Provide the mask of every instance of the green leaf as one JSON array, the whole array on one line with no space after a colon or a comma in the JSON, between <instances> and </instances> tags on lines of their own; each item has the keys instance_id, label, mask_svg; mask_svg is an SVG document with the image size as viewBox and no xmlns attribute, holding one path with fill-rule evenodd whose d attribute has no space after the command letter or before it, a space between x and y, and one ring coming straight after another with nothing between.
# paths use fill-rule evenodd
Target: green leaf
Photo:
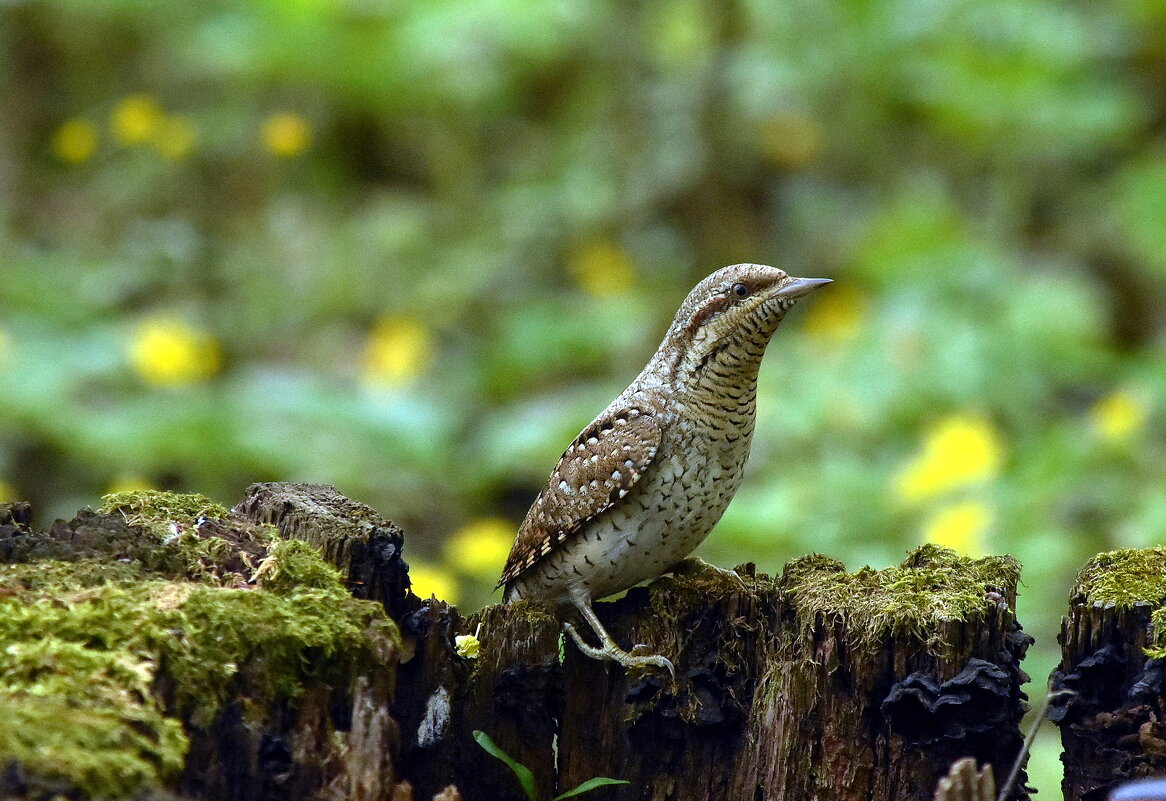
<instances>
[{"instance_id":1,"label":"green leaf","mask_svg":"<svg viewBox=\"0 0 1166 801\"><path fill-rule=\"evenodd\" d=\"M573 789L557 796L552 801L560 801L567 798L577 796L603 786L629 784L627 780L621 780L602 777L596 777L582 783Z\"/></svg>"},{"instance_id":2,"label":"green leaf","mask_svg":"<svg viewBox=\"0 0 1166 801\"><path fill-rule=\"evenodd\" d=\"M534 776L527 767L516 761L504 751L484 732L480 730L475 730L472 735L476 741L487 753L505 763L513 772L517 778L526 796L529 801L536 801L536 790ZM570 794L575 794L575 790Z\"/></svg>"}]
</instances>

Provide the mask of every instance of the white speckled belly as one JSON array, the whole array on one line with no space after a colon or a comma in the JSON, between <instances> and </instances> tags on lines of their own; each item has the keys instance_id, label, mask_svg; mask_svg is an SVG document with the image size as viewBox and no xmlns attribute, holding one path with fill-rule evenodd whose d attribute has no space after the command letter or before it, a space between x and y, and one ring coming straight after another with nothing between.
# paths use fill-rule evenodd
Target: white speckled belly
<instances>
[{"instance_id":1,"label":"white speckled belly","mask_svg":"<svg viewBox=\"0 0 1166 801\"><path fill-rule=\"evenodd\" d=\"M521 578L511 590L510 599L525 597L547 598L566 604L574 591L584 590L589 598L600 599L657 576L689 555L702 542L725 511L740 482L742 470L724 470L717 459L685 459L666 455L621 503L582 526L578 534Z\"/></svg>"}]
</instances>

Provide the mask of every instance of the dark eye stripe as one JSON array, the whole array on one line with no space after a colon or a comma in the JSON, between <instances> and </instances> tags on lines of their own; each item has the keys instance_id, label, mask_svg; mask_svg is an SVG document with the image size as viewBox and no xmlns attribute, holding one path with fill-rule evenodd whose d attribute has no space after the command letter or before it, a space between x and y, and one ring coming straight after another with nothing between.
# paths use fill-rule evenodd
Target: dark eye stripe
<instances>
[{"instance_id":1,"label":"dark eye stripe","mask_svg":"<svg viewBox=\"0 0 1166 801\"><path fill-rule=\"evenodd\" d=\"M716 296L709 300L694 316L685 332L686 339L698 328L704 324L711 317L725 309L729 304L729 299L724 296Z\"/></svg>"}]
</instances>

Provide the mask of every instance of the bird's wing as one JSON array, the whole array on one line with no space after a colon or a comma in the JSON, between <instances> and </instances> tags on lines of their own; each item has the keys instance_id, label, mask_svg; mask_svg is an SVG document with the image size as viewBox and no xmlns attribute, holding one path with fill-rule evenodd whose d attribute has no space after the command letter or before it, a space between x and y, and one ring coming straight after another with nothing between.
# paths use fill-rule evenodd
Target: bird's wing
<instances>
[{"instance_id":1,"label":"bird's wing","mask_svg":"<svg viewBox=\"0 0 1166 801\"><path fill-rule=\"evenodd\" d=\"M511 582L570 536L584 523L602 513L627 494L653 460L661 440L660 426L651 415L635 407L607 411L583 430L562 455L547 484L530 508L520 528L498 585Z\"/></svg>"}]
</instances>

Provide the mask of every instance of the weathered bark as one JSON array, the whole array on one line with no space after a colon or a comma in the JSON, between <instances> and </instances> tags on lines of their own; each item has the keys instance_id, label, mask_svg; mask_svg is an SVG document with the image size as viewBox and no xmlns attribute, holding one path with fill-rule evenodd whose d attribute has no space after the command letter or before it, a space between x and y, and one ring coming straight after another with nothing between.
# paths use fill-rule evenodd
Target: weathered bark
<instances>
[{"instance_id":1,"label":"weathered bark","mask_svg":"<svg viewBox=\"0 0 1166 801\"><path fill-rule=\"evenodd\" d=\"M1022 742L1017 726L1023 711L1019 662L1030 640L1018 631L1011 609L1016 574L987 575L959 618L927 610L928 622L912 629L902 607L885 623L872 619L863 605L804 592L815 584L844 576L837 563L813 557L790 564L781 578L747 577L749 591L741 592L724 579L666 579L615 604L604 621L618 638L663 649L676 663L681 678L676 687L656 676L630 677L608 668L596 683L596 665L568 648L565 714L558 758L565 787L597 773L631 780L636 790L619 797L677 801L692 799L930 799L937 782L957 757L971 755L1001 771L1008 769ZM972 568L969 561L937 553L941 568L924 558L891 571L845 576L858 582L851 600L885 582L910 582L913 574L936 577ZM990 588L1004 595L984 598ZM936 595L952 588L934 585ZM918 603L905 595L897 603Z\"/></svg>"},{"instance_id":2,"label":"weathered bark","mask_svg":"<svg viewBox=\"0 0 1166 801\"><path fill-rule=\"evenodd\" d=\"M743 568L747 589L715 574L667 578L615 602L596 604L598 614L621 643L644 643L674 660L680 677L675 685L659 672L626 673L620 668L585 658L569 643L560 662L559 624L554 610L531 603L492 607L466 620L442 602L405 600L400 624L416 655L401 667L393 713L402 730L401 770L424 797L453 780L467 798L520 799L522 795L508 770L473 743L472 730L481 729L533 772L542 798L598 775L630 780L631 786L596 791L593 798L654 799L928 799L954 759L970 755L1006 774L1023 741L1017 727L1023 710L1019 662L1028 643L1012 616L1017 571L1007 560L977 563L925 548L899 569L846 576L837 563L816 557L793 564L777 582ZM277 486L284 519L334 518L318 489L307 504ZM454 636L478 633L481 657L473 661L456 655ZM862 602L880 591L885 606L867 608ZM835 583L833 599L809 588ZM886 592L889 583L910 588L907 593ZM306 529L328 532L329 525L309 524Z\"/></svg>"},{"instance_id":3,"label":"weathered bark","mask_svg":"<svg viewBox=\"0 0 1166 801\"><path fill-rule=\"evenodd\" d=\"M402 731L401 773L412 781L422 796L450 781L469 799L523 799L517 784L509 770L479 747L472 737L473 730L484 730L500 746L533 772L541 799L554 796L555 778L553 741L558 729L563 696L562 671L558 659L559 622L537 606L522 603L518 608L494 606L465 621L446 604L430 602L403 622L403 631L418 638L417 657L400 668L401 685L393 709ZM455 634L479 632L481 656L474 660L463 659L452 649Z\"/></svg>"},{"instance_id":4,"label":"weathered bark","mask_svg":"<svg viewBox=\"0 0 1166 801\"><path fill-rule=\"evenodd\" d=\"M907 801L928 799L954 759L969 754L1006 775L1023 742L1017 727L1023 711L1019 662L1030 640L1020 632L1012 613L1016 575L935 551L920 551L913 562L893 571L860 573L850 598L857 598L882 581L910 584L913 577L926 577L927 591L951 601L944 577L964 573L959 616L931 607L918 621L907 615L872 621L858 605L824 603L804 593L813 583L841 576L838 564L820 559L802 560L776 582L743 567L747 590L719 576L667 578L595 608L607 627L623 643L644 643L674 660L680 677L675 684L658 672L627 673L616 666L587 659L568 643L562 665L557 662L557 624L544 609L528 604L491 608L459 625L455 612L439 604L421 612L429 628L405 625L421 638L426 668L402 671L396 708L404 742L427 742L404 750L400 769L426 793L451 778L469 798L522 798L505 770L474 746L468 732L480 727L535 773L544 797L598 775L629 780L630 786L597 790L596 799L881 799ZM420 724L422 699L450 698L450 720L435 743L433 730ZM480 630L483 655L468 673L450 644L453 634ZM557 782L552 746L557 733Z\"/></svg>"},{"instance_id":5,"label":"weathered bark","mask_svg":"<svg viewBox=\"0 0 1166 801\"><path fill-rule=\"evenodd\" d=\"M1048 716L1060 726L1065 770L1063 789L1066 801L1102 801L1121 781L1166 773L1166 670L1163 649L1166 596L1166 549L1128 550L1100 554L1084 566L1070 595L1069 614L1063 618L1061 631L1062 661L1049 680L1053 690L1061 692Z\"/></svg>"}]
</instances>

